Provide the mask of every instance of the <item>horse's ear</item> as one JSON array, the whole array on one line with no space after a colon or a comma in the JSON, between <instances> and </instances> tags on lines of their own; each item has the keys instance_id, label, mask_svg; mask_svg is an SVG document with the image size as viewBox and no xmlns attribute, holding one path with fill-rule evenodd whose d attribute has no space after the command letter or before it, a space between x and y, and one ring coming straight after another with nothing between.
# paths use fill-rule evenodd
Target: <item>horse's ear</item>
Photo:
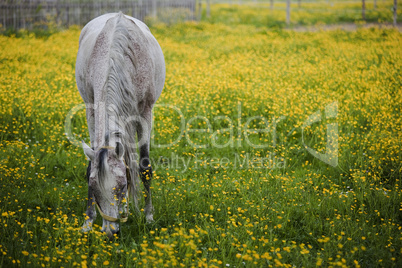
<instances>
[{"instance_id":1,"label":"horse's ear","mask_svg":"<svg viewBox=\"0 0 402 268\"><path fill-rule=\"evenodd\" d=\"M122 159L124 154L124 148L122 143L118 142L116 142L115 152L117 156L118 159Z\"/></svg>"},{"instance_id":2,"label":"horse's ear","mask_svg":"<svg viewBox=\"0 0 402 268\"><path fill-rule=\"evenodd\" d=\"M84 153L86 156L88 160L93 161L94 157L94 150L93 150L83 141L82 140L82 145L84 152Z\"/></svg>"}]
</instances>

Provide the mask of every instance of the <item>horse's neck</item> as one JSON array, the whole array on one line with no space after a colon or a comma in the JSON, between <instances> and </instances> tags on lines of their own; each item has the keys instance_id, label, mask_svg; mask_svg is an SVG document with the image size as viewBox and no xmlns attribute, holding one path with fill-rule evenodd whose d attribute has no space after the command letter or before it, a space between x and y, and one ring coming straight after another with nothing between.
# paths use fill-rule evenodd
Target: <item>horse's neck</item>
<instances>
[{"instance_id":1,"label":"horse's neck","mask_svg":"<svg viewBox=\"0 0 402 268\"><path fill-rule=\"evenodd\" d=\"M95 145L94 143L95 148L99 148L99 147L104 145L105 140L106 128L106 104L104 99L100 94L98 95L95 93L94 113L95 117L94 127L95 137Z\"/></svg>"}]
</instances>

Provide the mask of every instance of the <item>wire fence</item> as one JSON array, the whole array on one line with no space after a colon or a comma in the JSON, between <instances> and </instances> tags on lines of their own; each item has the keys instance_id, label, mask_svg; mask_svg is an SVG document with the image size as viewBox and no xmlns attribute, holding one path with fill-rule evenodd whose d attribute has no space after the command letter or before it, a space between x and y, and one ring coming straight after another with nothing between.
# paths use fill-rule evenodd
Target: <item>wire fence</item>
<instances>
[{"instance_id":1,"label":"wire fence","mask_svg":"<svg viewBox=\"0 0 402 268\"><path fill-rule=\"evenodd\" d=\"M318 14L326 11L331 6L342 4L348 4L341 11L351 17L359 18L361 13L364 21L365 12L355 6L361 6L362 0L283 0L0 0L0 29L26 29L56 27L68 27L72 25L78 25L83 26L92 19L102 14L121 11L143 21L152 18L168 24L189 20L200 20L203 13L208 19L211 13L210 4L224 3L228 4L249 5L264 9L269 8L273 10L286 11L286 21L289 25L291 18L291 13L290 2L292 5L292 10ZM393 12L393 25L397 24L396 0L364 0L370 5L367 12L374 9L377 13L387 14ZM385 2L389 3L394 2L394 7L392 8L383 5L375 7ZM398 12L399 14L401 9L399 6Z\"/></svg>"},{"instance_id":2,"label":"wire fence","mask_svg":"<svg viewBox=\"0 0 402 268\"><path fill-rule=\"evenodd\" d=\"M121 11L126 14L144 21L148 17L153 17L167 23L173 23L178 21L193 20L197 19L196 7L196 0L133 0L129 1L109 0L10 0L0 0L0 23L3 28L23 29L31 29L37 27L47 27L51 24L55 26L67 27L73 25L84 25L92 19L102 14Z\"/></svg>"}]
</instances>

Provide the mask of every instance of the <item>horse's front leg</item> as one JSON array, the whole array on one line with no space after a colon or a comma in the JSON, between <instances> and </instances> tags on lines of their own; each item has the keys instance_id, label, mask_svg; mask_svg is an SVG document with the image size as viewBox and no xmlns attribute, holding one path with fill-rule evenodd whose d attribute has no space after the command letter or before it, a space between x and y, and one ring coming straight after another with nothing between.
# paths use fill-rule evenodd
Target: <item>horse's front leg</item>
<instances>
[{"instance_id":1,"label":"horse's front leg","mask_svg":"<svg viewBox=\"0 0 402 268\"><path fill-rule=\"evenodd\" d=\"M89 161L89 163L86 176L88 185L88 193L86 213L85 212L86 216L85 222L82 227L82 231L85 232L92 230L93 223L96 217L95 200L94 196L90 187L89 186L89 180L91 169L91 161ZM90 102L86 102L86 114L89 133L90 136L91 146L94 146L94 140L95 136L94 132L95 128L94 105Z\"/></svg>"},{"instance_id":2,"label":"horse's front leg","mask_svg":"<svg viewBox=\"0 0 402 268\"><path fill-rule=\"evenodd\" d=\"M153 213L154 209L152 203L151 185L152 177L152 169L150 160L149 155L150 139L151 125L151 112L145 116L145 120L141 126L137 128L137 131L139 143L140 158L139 165L139 169L140 177L144 185L145 191L145 206L144 211L146 218L146 222L153 222Z\"/></svg>"},{"instance_id":3,"label":"horse's front leg","mask_svg":"<svg viewBox=\"0 0 402 268\"><path fill-rule=\"evenodd\" d=\"M93 223L96 218L96 212L94 204L95 204L95 199L90 187L89 186L89 178L91 170L91 161L89 161L89 165L88 165L86 177L87 177L88 187L88 194L86 214L86 220L82 227L82 231L85 232L92 230Z\"/></svg>"}]
</instances>

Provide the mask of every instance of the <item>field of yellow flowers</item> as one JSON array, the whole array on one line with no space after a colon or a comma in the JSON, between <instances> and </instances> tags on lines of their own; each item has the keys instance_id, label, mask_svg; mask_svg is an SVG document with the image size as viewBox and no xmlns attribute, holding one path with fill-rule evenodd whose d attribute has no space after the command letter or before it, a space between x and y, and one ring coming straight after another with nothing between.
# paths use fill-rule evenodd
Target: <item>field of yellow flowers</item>
<instances>
[{"instance_id":1,"label":"field of yellow flowers","mask_svg":"<svg viewBox=\"0 0 402 268\"><path fill-rule=\"evenodd\" d=\"M164 90L155 108L151 155L154 170L153 191L155 223L146 225L144 215L131 214L115 240L109 242L100 231L101 219L97 219L94 232L80 233L86 201L85 158L81 149L69 140L88 140L84 111L78 107L82 102L75 84L74 70L80 29L73 28L40 39L26 32L19 38L0 35L0 267L177 267L314 267L396 267L402 265L402 115L402 34L394 29L371 28L348 32L339 30L310 33L280 30L246 24L227 25L208 22L189 22L171 26L155 25L151 29L163 49L167 66L167 76Z\"/></svg>"}]
</instances>

